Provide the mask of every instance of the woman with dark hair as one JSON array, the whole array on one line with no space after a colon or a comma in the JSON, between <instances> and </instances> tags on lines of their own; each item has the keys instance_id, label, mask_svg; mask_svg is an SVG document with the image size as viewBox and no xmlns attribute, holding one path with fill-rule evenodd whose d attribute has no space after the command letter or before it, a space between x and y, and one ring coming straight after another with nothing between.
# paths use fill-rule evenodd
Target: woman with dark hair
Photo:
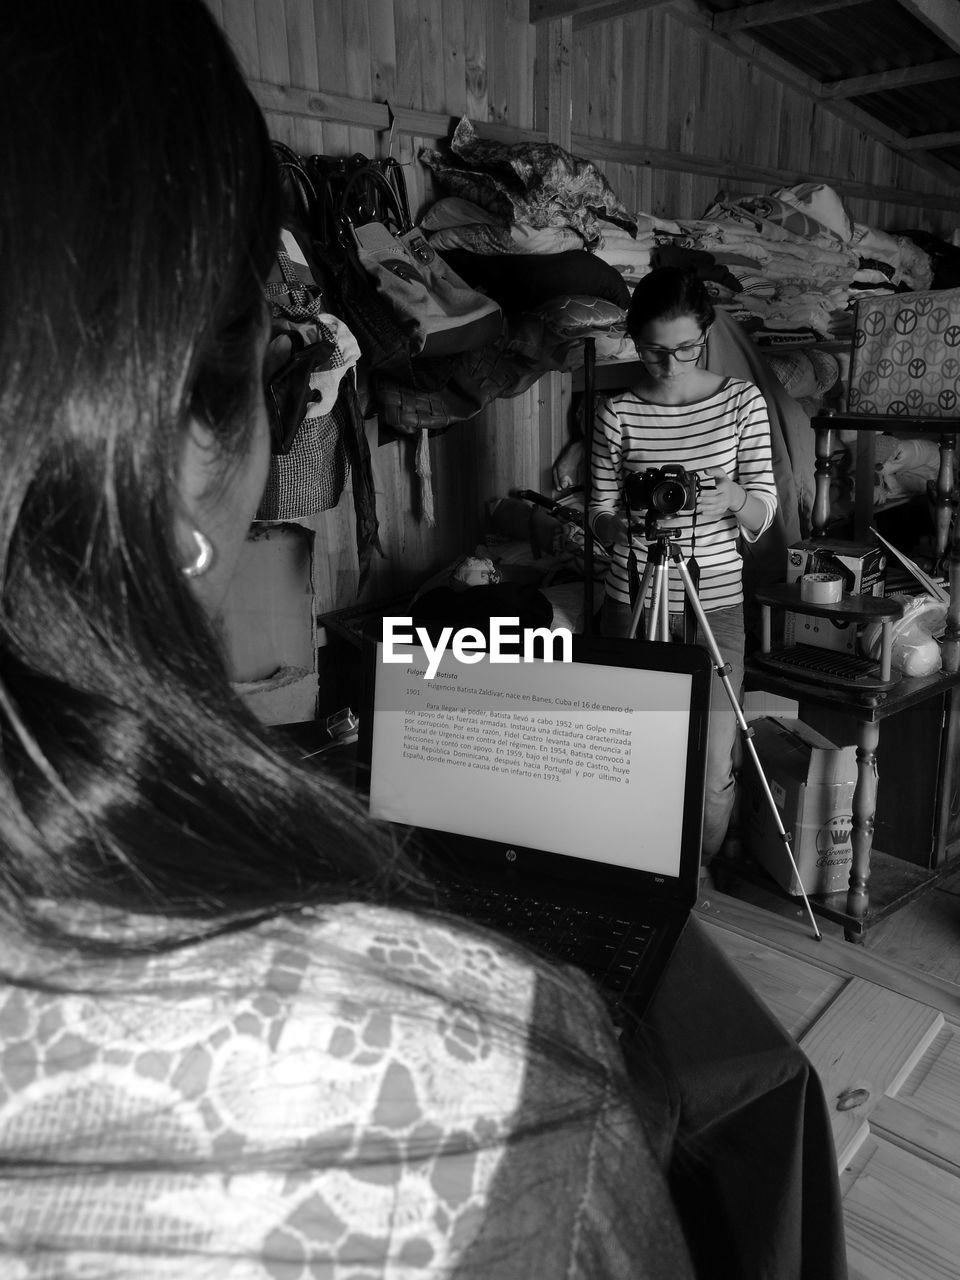
<instances>
[{"instance_id":1,"label":"woman with dark hair","mask_svg":"<svg viewBox=\"0 0 960 1280\"><path fill-rule=\"evenodd\" d=\"M642 371L634 387L599 403L593 442L591 524L598 537L612 549L601 622L604 635L630 635L637 594L650 549L658 536L667 537L699 571L697 594L735 690L743 683L744 636L741 538L753 542L770 526L777 504L766 403L756 385L707 370L701 363L715 311L704 284L695 274L667 267L654 270L636 284L627 315L627 330L636 347ZM722 846L734 803L733 759L738 720L719 676L712 693L702 855L705 867ZM659 490L656 474L625 495L627 476L676 466L696 475L694 498L670 499L671 489ZM669 635L684 638L685 585L675 568L669 569ZM636 497L653 499L655 521L637 520ZM637 635L646 635L650 608L637 619ZM660 509L656 504L657 491L668 495Z\"/></svg>"},{"instance_id":2,"label":"woman with dark hair","mask_svg":"<svg viewBox=\"0 0 960 1280\"><path fill-rule=\"evenodd\" d=\"M296 761L231 694L218 637L219 611L265 479L269 444L260 373L269 329L262 291L279 236L279 198L266 127L218 28L199 0L33 0L7 15L0 31L0 316L0 879L0 1273L21 1276L294 1276L685 1277L691 1263L609 1020L588 980L435 912L415 866L366 820L352 794Z\"/></svg>"}]
</instances>

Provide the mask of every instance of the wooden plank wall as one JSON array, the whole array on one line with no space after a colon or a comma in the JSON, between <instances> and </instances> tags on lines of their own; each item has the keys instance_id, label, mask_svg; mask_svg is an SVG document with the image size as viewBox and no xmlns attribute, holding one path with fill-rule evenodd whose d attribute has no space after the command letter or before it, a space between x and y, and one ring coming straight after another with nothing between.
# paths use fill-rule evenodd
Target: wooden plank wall
<instances>
[{"instance_id":1,"label":"wooden plank wall","mask_svg":"<svg viewBox=\"0 0 960 1280\"><path fill-rule=\"evenodd\" d=\"M451 122L461 114L521 138L536 128L559 140L573 133L572 149L597 160L628 207L668 216L699 217L721 186L740 191L770 190L780 184L756 178L757 167L788 176L835 175L836 179L944 193L945 186L700 35L664 10L648 10L574 31L569 21L530 26L527 0L206 0L227 33L265 109L271 135L304 153L393 153L405 164L414 210L435 198L417 150L447 136ZM437 522L432 528L422 519L411 440L378 445L375 424L370 427L384 559L375 561L365 598L405 590L457 556L471 550L481 531L484 502L515 488L549 489L549 467L568 435L569 379L552 374L522 396L495 404L470 422L456 425L430 443ZM335 511L317 516L316 583L321 611L351 605L358 594L352 504L348 492ZM854 218L880 227L919 226L944 234L960 219L943 211L862 199L847 201ZM370 127L369 102L433 114L447 125L429 137L400 129L391 137ZM290 103L276 85L356 101L356 114L304 106L305 95ZM743 182L702 172L688 157L708 157L754 175ZM669 163L624 162L623 144L669 152Z\"/></svg>"},{"instance_id":2,"label":"wooden plank wall","mask_svg":"<svg viewBox=\"0 0 960 1280\"><path fill-rule=\"evenodd\" d=\"M389 102L393 106L532 127L535 30L528 24L526 0L312 0L206 0L227 33L251 82L315 90L359 101ZM375 558L364 599L405 590L459 555L472 550L481 531L485 502L515 487L543 488L539 413L544 389L536 387L515 399L492 406L477 418L433 438L430 445L437 524L430 528L421 517L420 486L414 471L414 442L406 439L379 445L375 423L369 424L384 559ZM335 511L316 516L317 548L315 575L319 609L325 610L353 605L357 596L357 571L350 487ZM369 128L314 116L266 110L270 135L303 153L388 155L388 137ZM443 134L427 137L396 133L391 152L404 164L414 212L434 198L417 153L422 145L433 145ZM556 440L564 439L564 424L557 423Z\"/></svg>"},{"instance_id":3,"label":"wooden plank wall","mask_svg":"<svg viewBox=\"0 0 960 1280\"><path fill-rule=\"evenodd\" d=\"M803 95L715 43L666 8L648 8L629 16L585 26L573 32L573 149L602 163L608 177L628 206L666 217L700 217L721 188L731 192L761 192L817 175L837 184L930 193L937 197L951 197L952 209L842 194L854 220L886 229L919 227L946 236L960 224L960 183L948 184L871 138ZM716 176L673 168L616 163L609 142L654 148L713 161L748 174L757 169L769 170L770 180Z\"/></svg>"}]
</instances>

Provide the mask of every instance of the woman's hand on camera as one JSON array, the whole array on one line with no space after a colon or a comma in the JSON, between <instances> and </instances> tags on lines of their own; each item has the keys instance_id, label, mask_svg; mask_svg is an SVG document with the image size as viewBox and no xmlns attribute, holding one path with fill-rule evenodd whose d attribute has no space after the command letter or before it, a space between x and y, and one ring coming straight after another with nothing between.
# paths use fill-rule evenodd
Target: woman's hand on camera
<instances>
[{"instance_id":1,"label":"woman's hand on camera","mask_svg":"<svg viewBox=\"0 0 960 1280\"><path fill-rule=\"evenodd\" d=\"M718 467L705 468L701 474L715 479L715 486L711 487L701 486L698 502L698 515L705 519L719 519L728 513L740 510L744 504L747 494L743 487L731 479L723 469Z\"/></svg>"},{"instance_id":2,"label":"woman's hand on camera","mask_svg":"<svg viewBox=\"0 0 960 1280\"><path fill-rule=\"evenodd\" d=\"M629 534L628 522L621 512L604 512L594 521L594 530L597 537L604 546L609 547L619 544L627 543Z\"/></svg>"}]
</instances>

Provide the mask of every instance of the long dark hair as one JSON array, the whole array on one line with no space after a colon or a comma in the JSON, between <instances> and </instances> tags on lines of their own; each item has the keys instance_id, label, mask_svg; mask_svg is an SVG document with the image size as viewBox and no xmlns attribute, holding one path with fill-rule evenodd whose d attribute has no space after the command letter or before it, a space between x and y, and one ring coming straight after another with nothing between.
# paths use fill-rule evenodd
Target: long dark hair
<instances>
[{"instance_id":1,"label":"long dark hair","mask_svg":"<svg viewBox=\"0 0 960 1280\"><path fill-rule=\"evenodd\" d=\"M263 120L218 29L199 0L26 0L0 26L0 518L0 927L61 945L62 971L21 980L51 992L83 990L98 967L94 956L168 948L303 906L346 900L430 901L416 869L377 832L347 791L296 763L232 695L216 635L182 577L173 536L177 465L192 415L215 432L223 459L223 483L247 445L258 376L253 356L263 320L262 285L276 246L280 215L276 172ZM576 1231L585 1259L608 1226L594 1206L610 1205L610 1221L638 1226L672 1274L686 1274L685 1254L662 1191L619 1176L639 1165L624 1073L578 1045L563 1022L585 993L567 974L529 956L530 965L570 996L545 1032L504 1017L498 1033L559 1091L535 1097L508 1137L513 1144L559 1130L582 1136L573 1151L590 1150L590 1210L578 1213ZM288 1171L365 1162L344 1148L340 1126L327 1147L291 1141L268 1157ZM500 1142L481 1116L453 1141L423 1122L415 1139L429 1152L443 1140L445 1158ZM533 1146L530 1190L540 1204L565 1193L567 1171L557 1158L543 1167ZM88 1146L77 1156L70 1134L53 1133L47 1150L53 1170L91 1164ZM512 1205L492 1203L486 1250L499 1261L514 1244L496 1232ZM193 1169L189 1153L160 1145L157 1168ZM211 990L232 990L239 977L209 974ZM591 1167L598 1134L607 1138L604 1168ZM17 1155L0 1161L0 1178L20 1176ZM103 932L111 907L119 908L120 929ZM604 1039L593 1025L582 1037L590 1046ZM135 963L119 982L140 985ZM154 917L128 929L129 912ZM57 908L73 901L87 906L73 915ZM462 1007L482 999L465 990Z\"/></svg>"},{"instance_id":2,"label":"long dark hair","mask_svg":"<svg viewBox=\"0 0 960 1280\"><path fill-rule=\"evenodd\" d=\"M36 924L35 899L86 900L160 914L226 919L302 901L398 895L409 875L340 787L297 766L232 694L216 635L183 580L173 536L177 465L191 414L211 427L222 453L224 478L247 447L259 381L253 354L264 320L263 283L275 251L281 213L277 179L265 123L217 26L198 0L98 0L96 7L43 0L22 5L2 23L0 99L0 578L0 910L13 922Z\"/></svg>"},{"instance_id":3,"label":"long dark hair","mask_svg":"<svg viewBox=\"0 0 960 1280\"><path fill-rule=\"evenodd\" d=\"M627 313L626 326L629 335L635 342L643 326L657 320L671 320L690 315L696 320L702 331L707 331L715 317L715 308L702 279L694 272L672 267L659 267L640 279L634 288Z\"/></svg>"}]
</instances>

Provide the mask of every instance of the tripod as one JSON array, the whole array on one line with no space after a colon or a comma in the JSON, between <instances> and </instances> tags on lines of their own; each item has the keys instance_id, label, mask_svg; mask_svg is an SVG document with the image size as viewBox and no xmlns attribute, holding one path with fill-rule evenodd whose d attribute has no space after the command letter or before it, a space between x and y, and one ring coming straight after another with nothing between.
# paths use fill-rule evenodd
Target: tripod
<instances>
[{"instance_id":1,"label":"tripod","mask_svg":"<svg viewBox=\"0 0 960 1280\"><path fill-rule=\"evenodd\" d=\"M777 806L762 768L753 739L755 733L747 721L729 677L731 668L724 660L708 621L687 563L683 558L679 546L648 517L645 534L650 539L655 536L655 543L647 558L630 624L629 637L635 638L648 592L652 589L645 633L645 640L669 641L668 580L669 563L674 562L683 583L686 602L697 622L700 636L708 651L737 721L744 746L750 757L792 869L799 884L800 877L792 849L790 836L784 828ZM822 937L806 893L800 883L800 892L816 938L819 942Z\"/></svg>"}]
</instances>

